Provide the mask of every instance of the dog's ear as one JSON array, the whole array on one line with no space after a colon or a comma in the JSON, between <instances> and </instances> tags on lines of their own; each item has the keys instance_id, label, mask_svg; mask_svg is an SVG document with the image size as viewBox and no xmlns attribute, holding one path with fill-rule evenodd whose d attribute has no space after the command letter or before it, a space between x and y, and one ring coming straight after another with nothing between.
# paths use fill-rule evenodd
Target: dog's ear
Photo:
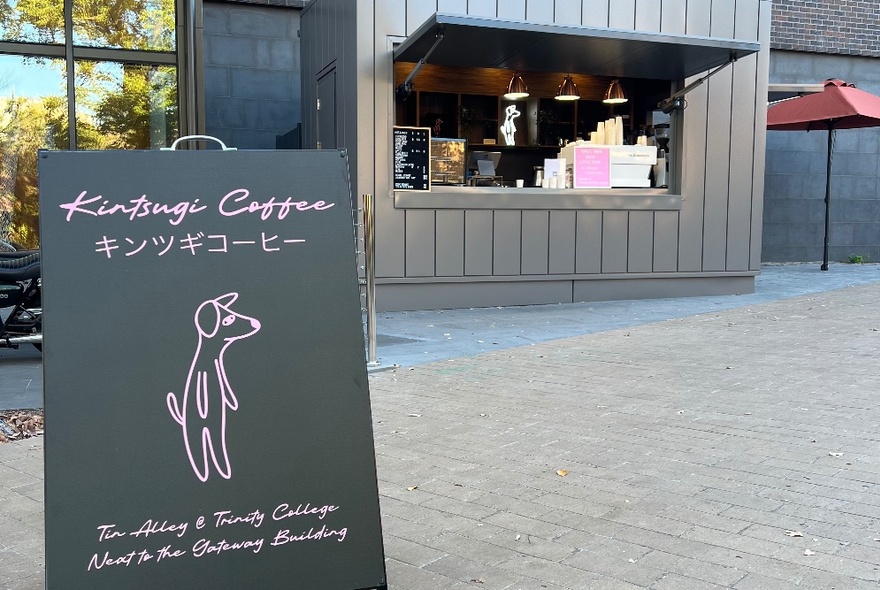
<instances>
[{"instance_id":1,"label":"dog's ear","mask_svg":"<svg viewBox=\"0 0 880 590\"><path fill-rule=\"evenodd\" d=\"M195 324L198 331L204 336L210 338L216 334L220 325L220 310L216 300L210 300L202 303L197 309L195 316Z\"/></svg>"},{"instance_id":2,"label":"dog's ear","mask_svg":"<svg viewBox=\"0 0 880 590\"><path fill-rule=\"evenodd\" d=\"M214 299L217 305L221 307L228 308L238 297L238 293L232 292L218 297Z\"/></svg>"}]
</instances>

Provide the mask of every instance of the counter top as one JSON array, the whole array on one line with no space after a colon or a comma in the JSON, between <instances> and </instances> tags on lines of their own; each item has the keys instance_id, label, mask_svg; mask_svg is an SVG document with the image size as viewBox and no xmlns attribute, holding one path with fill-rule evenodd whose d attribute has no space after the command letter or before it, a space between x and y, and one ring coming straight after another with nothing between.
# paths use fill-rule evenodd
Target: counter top
<instances>
[{"instance_id":1,"label":"counter top","mask_svg":"<svg viewBox=\"0 0 880 590\"><path fill-rule=\"evenodd\" d=\"M503 209L526 210L641 210L672 211L681 209L682 195L672 193L667 189L553 189L502 187L478 187L434 185L430 191L393 191L395 209Z\"/></svg>"}]
</instances>

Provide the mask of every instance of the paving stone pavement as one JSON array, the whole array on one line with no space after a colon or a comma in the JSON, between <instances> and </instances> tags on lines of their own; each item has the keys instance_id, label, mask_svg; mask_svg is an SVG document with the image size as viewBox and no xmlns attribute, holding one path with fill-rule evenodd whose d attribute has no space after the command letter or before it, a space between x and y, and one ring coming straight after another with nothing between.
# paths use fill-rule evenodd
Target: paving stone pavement
<instances>
[{"instance_id":1,"label":"paving stone pavement","mask_svg":"<svg viewBox=\"0 0 880 590\"><path fill-rule=\"evenodd\" d=\"M503 589L683 590L876 589L880 580L880 307L880 282L860 286L544 342L370 374L381 508L390 590ZM0 445L0 589L35 590L43 587L42 439Z\"/></svg>"},{"instance_id":2,"label":"paving stone pavement","mask_svg":"<svg viewBox=\"0 0 880 590\"><path fill-rule=\"evenodd\" d=\"M880 285L870 285L583 336L375 374L371 377L378 469L389 582L395 590L467 588L518 589L649 589L660 590L876 589L880 580L880 375Z\"/></svg>"}]
</instances>

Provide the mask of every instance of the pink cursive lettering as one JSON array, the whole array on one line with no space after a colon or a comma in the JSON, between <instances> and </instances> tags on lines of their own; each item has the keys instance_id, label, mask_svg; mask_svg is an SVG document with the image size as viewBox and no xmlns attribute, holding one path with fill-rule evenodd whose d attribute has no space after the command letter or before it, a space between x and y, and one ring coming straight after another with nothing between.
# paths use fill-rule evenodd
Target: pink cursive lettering
<instances>
[{"instance_id":1,"label":"pink cursive lettering","mask_svg":"<svg viewBox=\"0 0 880 590\"><path fill-rule=\"evenodd\" d=\"M155 203L149 200L145 194L137 198L127 201L128 205L119 203L113 204L101 195L87 198L88 191L82 191L72 202L60 204L60 208L67 210L66 221L70 222L75 213L96 216L123 214L128 216L129 220L154 215L165 215L170 217L169 221L170 225L179 225L188 214L199 213L208 207L198 205L198 198L191 202L183 201L173 205ZM94 205L100 201L100 205Z\"/></svg>"},{"instance_id":2,"label":"pink cursive lettering","mask_svg":"<svg viewBox=\"0 0 880 590\"><path fill-rule=\"evenodd\" d=\"M310 540L321 540L326 538L335 537L338 542L343 542L347 534L347 528L342 528L338 530L329 529L325 524L320 529L310 528L308 532L303 531L301 535L291 535L289 530L285 529L278 532L270 545L275 546L285 545L289 543Z\"/></svg>"},{"instance_id":3,"label":"pink cursive lettering","mask_svg":"<svg viewBox=\"0 0 880 590\"><path fill-rule=\"evenodd\" d=\"M283 200L277 200L274 196L265 202L254 200L247 202L250 196L250 190L241 188L230 192L221 199L219 206L220 214L226 216L234 216L244 213L259 213L262 220L266 220L274 215L280 220L284 219L292 209L299 211L306 211L310 210L321 211L332 208L335 204L319 200L312 203L308 201L296 201L291 196Z\"/></svg>"},{"instance_id":4,"label":"pink cursive lettering","mask_svg":"<svg viewBox=\"0 0 880 590\"><path fill-rule=\"evenodd\" d=\"M197 558L211 554L219 554L225 552L243 549L251 549L255 554L260 552L262 548L264 540L262 537L257 539L237 542L228 542L224 539L218 542L214 543L207 539L201 539L194 544L192 550L193 556Z\"/></svg>"},{"instance_id":5,"label":"pink cursive lettering","mask_svg":"<svg viewBox=\"0 0 880 590\"><path fill-rule=\"evenodd\" d=\"M187 522L176 524L168 524L168 521L164 521L160 524L157 520L148 519L138 530L130 533L130 536L137 537L143 536L147 537L153 534L171 532L176 532L178 537L182 537L186 532L188 526Z\"/></svg>"},{"instance_id":6,"label":"pink cursive lettering","mask_svg":"<svg viewBox=\"0 0 880 590\"><path fill-rule=\"evenodd\" d=\"M339 507L332 505L326 505L318 507L312 507L310 503L300 504L293 510L288 504L284 503L279 505L272 513L273 520L278 521L297 516L315 514L319 514L319 519L323 519L328 513L336 511Z\"/></svg>"},{"instance_id":7,"label":"pink cursive lettering","mask_svg":"<svg viewBox=\"0 0 880 590\"><path fill-rule=\"evenodd\" d=\"M129 566L134 558L138 553L137 551L130 551L132 552L116 557L110 557L109 552L106 552L102 558L98 554L94 554L90 561L87 571L91 571L93 569L99 570L107 566L114 566L118 565Z\"/></svg>"}]
</instances>

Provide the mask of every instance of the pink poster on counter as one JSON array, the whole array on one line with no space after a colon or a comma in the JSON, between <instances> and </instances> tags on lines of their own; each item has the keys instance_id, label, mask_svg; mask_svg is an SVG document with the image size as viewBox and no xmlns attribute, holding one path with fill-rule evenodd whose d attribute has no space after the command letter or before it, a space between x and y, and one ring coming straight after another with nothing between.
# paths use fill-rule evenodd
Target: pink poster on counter
<instances>
[{"instance_id":1,"label":"pink poster on counter","mask_svg":"<svg viewBox=\"0 0 880 590\"><path fill-rule=\"evenodd\" d=\"M574 188L611 188L610 169L610 150L603 146L576 146L574 150L573 181Z\"/></svg>"}]
</instances>

